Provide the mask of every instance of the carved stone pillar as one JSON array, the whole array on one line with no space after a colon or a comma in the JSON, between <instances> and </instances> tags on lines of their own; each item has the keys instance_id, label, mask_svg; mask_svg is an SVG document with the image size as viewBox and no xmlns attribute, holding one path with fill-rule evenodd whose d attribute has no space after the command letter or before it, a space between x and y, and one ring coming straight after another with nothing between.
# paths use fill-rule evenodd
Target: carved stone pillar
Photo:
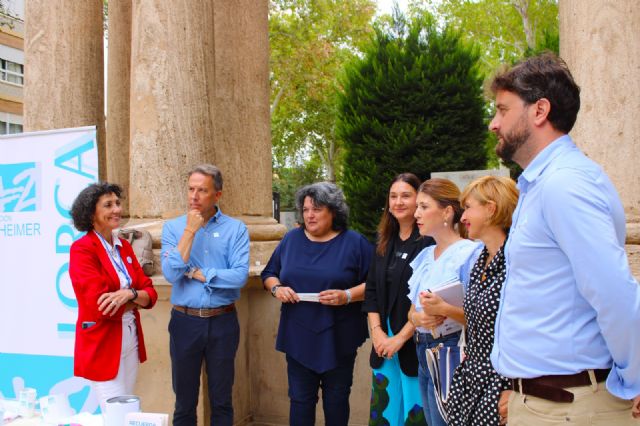
<instances>
[{"instance_id":1,"label":"carved stone pillar","mask_svg":"<svg viewBox=\"0 0 640 426\"><path fill-rule=\"evenodd\" d=\"M221 203L222 211L232 215L271 215L271 154L269 113L267 0L154 2L134 0L132 21L131 132L130 212L132 216L147 217L174 216L185 211L185 189L186 172L196 164L208 162L218 165L225 177L224 194Z\"/></svg>"},{"instance_id":2,"label":"carved stone pillar","mask_svg":"<svg viewBox=\"0 0 640 426\"><path fill-rule=\"evenodd\" d=\"M213 163L221 169L224 179L223 195L220 205L223 212L243 220L248 225L251 242L249 281L236 305L241 326L241 339L236 359L236 372L233 397L236 423L241 424L253 415L252 397L261 390L252 388L255 382L252 365L257 350L255 341L249 339L251 322L261 321L271 325L279 321L277 317L254 319L257 305L273 305L272 297L261 290L259 274L284 232L284 227L271 218L272 204L270 121L269 112L269 87L268 0L187 0L165 1L133 0L131 21L130 140L129 209L131 218L171 218L186 212L187 199L186 174L194 166L201 163ZM174 395L167 393L171 383L165 320L170 316L169 286L161 276L155 276L154 284L163 294L160 307L143 313L143 319L155 330L149 344L165 356L151 357L141 368L137 387L146 398L145 409L150 411L171 412ZM208 424L208 403L198 405L199 424ZM153 225L155 253L159 264L160 225ZM206 386L201 386L201 397L207 402Z\"/></svg>"},{"instance_id":3,"label":"carved stone pillar","mask_svg":"<svg viewBox=\"0 0 640 426\"><path fill-rule=\"evenodd\" d=\"M45 130L93 125L97 126L97 134L100 172L101 179L105 177L105 160L104 95L102 0L81 1L69 0L30 0L25 2L25 74L24 97L24 123L25 131Z\"/></svg>"},{"instance_id":4,"label":"carved stone pillar","mask_svg":"<svg viewBox=\"0 0 640 426\"><path fill-rule=\"evenodd\" d=\"M627 250L634 274L640 277L640 192L637 187L640 177L638 162L640 158L640 61L640 32L634 29L640 27L640 11L636 0L559 0L561 55L567 62L581 90L581 109L572 135L577 144L593 159L601 164L614 183L622 199L627 215Z\"/></svg>"},{"instance_id":5,"label":"carved stone pillar","mask_svg":"<svg viewBox=\"0 0 640 426\"><path fill-rule=\"evenodd\" d=\"M175 216L185 211L186 203L185 172L195 164L212 160L207 153L213 143L213 124L210 118L210 107L214 83L213 2L189 1L174 1L168 2L133 0L132 16L131 120L130 207L130 216L145 217Z\"/></svg>"},{"instance_id":6,"label":"carved stone pillar","mask_svg":"<svg viewBox=\"0 0 640 426\"><path fill-rule=\"evenodd\" d=\"M238 0L234 1L216 0L214 8L215 75L211 121L214 125L214 142L209 155L230 178L222 208L234 215L257 215L270 217L272 213L272 162L270 131L268 9L268 1Z\"/></svg>"},{"instance_id":7,"label":"carved stone pillar","mask_svg":"<svg viewBox=\"0 0 640 426\"><path fill-rule=\"evenodd\" d=\"M107 117L106 152L107 180L119 184L124 188L126 196L122 200L125 215L128 215L129 197L130 125L130 81L131 59L131 0L109 0L108 7L108 66Z\"/></svg>"}]
</instances>

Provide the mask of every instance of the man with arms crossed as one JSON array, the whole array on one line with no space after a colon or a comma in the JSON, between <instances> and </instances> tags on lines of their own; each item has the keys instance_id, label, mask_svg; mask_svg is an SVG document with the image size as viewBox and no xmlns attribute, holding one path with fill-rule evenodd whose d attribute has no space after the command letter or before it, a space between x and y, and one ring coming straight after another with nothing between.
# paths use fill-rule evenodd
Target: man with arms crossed
<instances>
[{"instance_id":1,"label":"man with arms crossed","mask_svg":"<svg viewBox=\"0 0 640 426\"><path fill-rule=\"evenodd\" d=\"M169 325L173 388L176 396L173 426L195 426L201 369L203 358L206 366L211 417L211 425L231 426L233 422L232 389L234 378L234 360L239 341L239 326L234 304L247 280L249 264L249 238L246 226L241 222L223 214L217 206L222 193L222 175L218 168L207 163L196 167L188 174L188 213L165 223L162 235L162 268L164 276L173 284L171 298L173 308Z\"/></svg>"},{"instance_id":2,"label":"man with arms crossed","mask_svg":"<svg viewBox=\"0 0 640 426\"><path fill-rule=\"evenodd\" d=\"M513 379L514 390L504 392L500 402L501 421L506 422L507 408L509 426L551 424L559 421L577 425L598 424L622 425L639 423L632 418L640 418L640 288L630 272L625 251L625 220L623 207L615 189L601 167L585 156L574 144L568 133L574 125L580 105L579 89L564 61L551 53L527 59L495 77L491 88L496 97L496 112L489 129L499 137L496 151L501 158L517 162L524 170L518 181L520 195L506 247L507 275L495 328L495 341L490 360L498 373Z\"/></svg>"}]
</instances>

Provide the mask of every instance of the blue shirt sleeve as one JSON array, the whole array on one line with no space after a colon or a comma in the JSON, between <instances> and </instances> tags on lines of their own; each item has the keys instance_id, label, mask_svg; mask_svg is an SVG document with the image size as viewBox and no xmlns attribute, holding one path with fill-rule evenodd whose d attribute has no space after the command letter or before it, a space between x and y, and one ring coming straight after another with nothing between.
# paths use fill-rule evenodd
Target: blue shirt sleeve
<instances>
[{"instance_id":1,"label":"blue shirt sleeve","mask_svg":"<svg viewBox=\"0 0 640 426\"><path fill-rule=\"evenodd\" d=\"M227 254L228 258L228 268L200 268L206 279L204 286L209 290L214 288L227 289L238 289L243 287L248 277L249 263L249 235L246 226L242 225L238 227L234 240L231 245Z\"/></svg>"},{"instance_id":2,"label":"blue shirt sleeve","mask_svg":"<svg viewBox=\"0 0 640 426\"><path fill-rule=\"evenodd\" d=\"M174 285L180 282L180 280L184 275L192 266L191 264L184 262L180 254L176 248L180 237L175 231L174 222L166 221L163 227L161 242L161 261L162 271L166 279Z\"/></svg>"},{"instance_id":3,"label":"blue shirt sleeve","mask_svg":"<svg viewBox=\"0 0 640 426\"><path fill-rule=\"evenodd\" d=\"M465 262L461 266L459 273L460 281L462 282L464 291L466 293L470 279L471 273L478 258L482 252L484 246L483 244L474 242L475 246L471 251Z\"/></svg>"},{"instance_id":4,"label":"blue shirt sleeve","mask_svg":"<svg viewBox=\"0 0 640 426\"><path fill-rule=\"evenodd\" d=\"M566 169L557 171L546 183L543 204L543 213L561 249L566 255L572 269L578 291L594 309L600 330L613 359L613 366L607 381L607 387L612 394L624 399L632 399L640 394L640 296L640 288L630 272L624 246L624 237L616 227L614 219L617 212L610 210L616 207L617 196L613 187L603 180L609 180L605 175L595 176L573 169ZM611 188L608 193L603 188Z\"/></svg>"},{"instance_id":5,"label":"blue shirt sleeve","mask_svg":"<svg viewBox=\"0 0 640 426\"><path fill-rule=\"evenodd\" d=\"M435 246L435 245L423 248L410 264L413 272L408 281L409 291L407 296L415 306L417 306L418 294L420 287L420 282L426 270L432 262L430 261L432 252Z\"/></svg>"}]
</instances>

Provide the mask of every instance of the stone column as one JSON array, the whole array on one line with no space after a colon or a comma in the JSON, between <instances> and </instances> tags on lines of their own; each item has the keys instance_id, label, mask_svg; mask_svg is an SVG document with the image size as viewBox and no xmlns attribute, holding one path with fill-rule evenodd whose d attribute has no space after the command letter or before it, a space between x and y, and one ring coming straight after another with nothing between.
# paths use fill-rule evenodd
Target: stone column
<instances>
[{"instance_id":1,"label":"stone column","mask_svg":"<svg viewBox=\"0 0 640 426\"><path fill-rule=\"evenodd\" d=\"M257 1L251 0L216 0L214 8L215 77L214 106L211 111L215 142L209 154L230 177L226 192L227 199L221 207L236 215L254 215L271 216L272 182L270 127L268 12L268 2L264 0Z\"/></svg>"},{"instance_id":2,"label":"stone column","mask_svg":"<svg viewBox=\"0 0 640 426\"><path fill-rule=\"evenodd\" d=\"M103 25L102 1L98 0L79 1L73 0L30 0L25 3L25 75L24 98L24 123L25 131L30 131L95 125L97 130L100 176L105 178L105 139L104 116Z\"/></svg>"},{"instance_id":3,"label":"stone column","mask_svg":"<svg viewBox=\"0 0 640 426\"><path fill-rule=\"evenodd\" d=\"M164 214L170 217L185 211L186 201L185 173L192 165L210 160L207 154L208 146L214 143L212 125L209 112L215 76L213 58L213 3L197 1L173 1L169 2L133 0L132 27L131 112L130 212L132 216L160 217Z\"/></svg>"},{"instance_id":4,"label":"stone column","mask_svg":"<svg viewBox=\"0 0 640 426\"><path fill-rule=\"evenodd\" d=\"M171 1L133 0L131 13L130 134L129 214L133 218L169 218L186 213L186 173L195 165L207 162L219 166L224 176L223 194L220 205L223 212L241 219L247 224L251 241L251 252L249 280L236 304L241 330L241 339L236 359L236 371L233 395L236 424L248 422L253 414L252 395L261 391L252 389L255 343L250 338L249 326L255 313L254 304L273 304L272 298L261 289L259 274L285 230L271 218L271 158L269 96L268 0L179 0ZM165 324L171 310L169 285L160 276L154 276L154 285L163 293L159 306L143 314L143 324L150 323L155 331L146 335L155 352L166 356L151 357L141 368L137 386L146 399L145 410L164 412L171 411L173 400L170 384L169 350ZM198 411L199 424L208 424L208 404L204 403ZM160 230L152 230L158 263ZM201 386L201 398L208 399L206 386ZM262 321L274 324L279 318L273 317Z\"/></svg>"},{"instance_id":5,"label":"stone column","mask_svg":"<svg viewBox=\"0 0 640 426\"><path fill-rule=\"evenodd\" d=\"M137 217L175 216L186 211L186 172L194 165L205 162L216 164L222 170L225 182L221 207L224 212L233 215L271 215L271 165L269 115L267 1L237 0L155 2L134 0L132 22L131 119L130 214Z\"/></svg>"},{"instance_id":6,"label":"stone column","mask_svg":"<svg viewBox=\"0 0 640 426\"><path fill-rule=\"evenodd\" d=\"M637 187L640 177L638 162L640 158L640 61L640 11L636 0L559 0L560 28L560 54L567 62L581 90L581 110L572 133L573 138L589 157L601 164L614 183L623 201L628 220L627 250L635 275L640 276L640 192Z\"/></svg>"},{"instance_id":7,"label":"stone column","mask_svg":"<svg viewBox=\"0 0 640 426\"><path fill-rule=\"evenodd\" d=\"M129 119L131 53L131 0L109 0L108 7L108 60L107 123L108 131L106 135L106 154L107 180L121 185L126 193L122 201L125 216L128 214L129 198L129 180L130 132Z\"/></svg>"}]
</instances>

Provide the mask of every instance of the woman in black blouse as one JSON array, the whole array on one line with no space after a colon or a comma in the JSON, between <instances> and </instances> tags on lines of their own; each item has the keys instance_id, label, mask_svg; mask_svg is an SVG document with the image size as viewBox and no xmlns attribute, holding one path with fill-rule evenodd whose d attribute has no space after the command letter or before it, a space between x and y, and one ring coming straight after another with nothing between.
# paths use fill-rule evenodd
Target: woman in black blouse
<instances>
[{"instance_id":1,"label":"woman in black blouse","mask_svg":"<svg viewBox=\"0 0 640 426\"><path fill-rule=\"evenodd\" d=\"M404 173L395 177L391 183L384 211L378 227L378 239L375 256L366 283L363 310L367 312L373 346L369 362L373 370L373 378L369 425L404 425L407 421L413 425L426 425L422 408L417 374L418 364L413 340L414 326L406 320L411 303L408 297L408 281L413 269L408 265L424 247L433 244L433 239L421 237L415 223L416 197L421 181L412 173Z\"/></svg>"},{"instance_id":2,"label":"woman in black blouse","mask_svg":"<svg viewBox=\"0 0 640 426\"><path fill-rule=\"evenodd\" d=\"M514 182L510 178L486 176L473 181L465 190L460 199L465 209L461 221L467 228L469 237L483 242L485 246L473 268L464 302L464 311L466 322L466 338L465 359L456 370L452 382L447 407L449 425L498 425L504 423L498 413L498 403L501 391L509 389L509 381L497 373L491 365L490 356L493 345L495 321L500 301L500 294L506 273L506 267L503 249L511 223L512 215L517 203L518 193Z\"/></svg>"}]
</instances>

